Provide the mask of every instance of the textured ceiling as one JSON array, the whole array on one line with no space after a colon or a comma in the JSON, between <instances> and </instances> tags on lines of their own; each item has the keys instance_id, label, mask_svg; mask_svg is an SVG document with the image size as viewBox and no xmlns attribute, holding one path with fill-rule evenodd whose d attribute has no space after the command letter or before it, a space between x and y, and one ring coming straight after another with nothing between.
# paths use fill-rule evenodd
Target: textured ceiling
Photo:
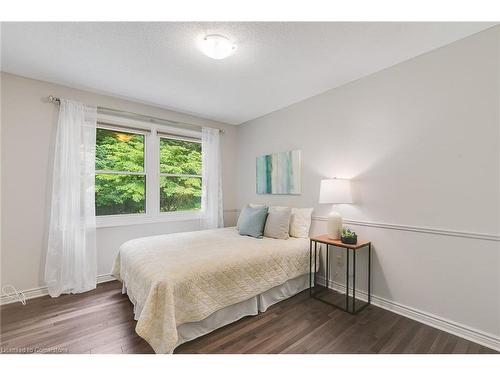
<instances>
[{"instance_id":1,"label":"textured ceiling","mask_svg":"<svg viewBox=\"0 0 500 375\"><path fill-rule=\"evenodd\" d=\"M492 26L486 23L132 23L2 23L2 71L76 87L92 89L151 104L233 124L239 124L424 53ZM237 53L225 60L212 60L200 53L196 46L196 38L206 33L219 33L232 38L238 45Z\"/></svg>"}]
</instances>

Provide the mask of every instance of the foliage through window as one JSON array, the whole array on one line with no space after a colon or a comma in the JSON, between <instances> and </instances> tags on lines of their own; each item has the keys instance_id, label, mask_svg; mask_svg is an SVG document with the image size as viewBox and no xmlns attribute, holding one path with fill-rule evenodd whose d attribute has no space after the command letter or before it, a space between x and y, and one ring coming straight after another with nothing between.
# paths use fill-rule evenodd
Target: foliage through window
<instances>
[{"instance_id":1,"label":"foliage through window","mask_svg":"<svg viewBox=\"0 0 500 375\"><path fill-rule=\"evenodd\" d=\"M202 162L201 147L201 143L178 139L162 138L160 140L160 211L163 212L197 210L201 209L202 180L201 175Z\"/></svg>"},{"instance_id":2,"label":"foliage through window","mask_svg":"<svg viewBox=\"0 0 500 375\"><path fill-rule=\"evenodd\" d=\"M146 188L145 157L145 135L98 128L96 135L96 161L95 194L96 216L105 215L128 214L144 213L146 209L146 201L145 194Z\"/></svg>"},{"instance_id":3,"label":"foliage through window","mask_svg":"<svg viewBox=\"0 0 500 375\"><path fill-rule=\"evenodd\" d=\"M201 209L202 181L201 173L202 167L202 149L200 141L183 138L170 138L147 136L141 133L117 128L98 127L96 135L96 165L95 188L96 216L148 213L154 215L160 213L180 211L195 211Z\"/></svg>"}]
</instances>

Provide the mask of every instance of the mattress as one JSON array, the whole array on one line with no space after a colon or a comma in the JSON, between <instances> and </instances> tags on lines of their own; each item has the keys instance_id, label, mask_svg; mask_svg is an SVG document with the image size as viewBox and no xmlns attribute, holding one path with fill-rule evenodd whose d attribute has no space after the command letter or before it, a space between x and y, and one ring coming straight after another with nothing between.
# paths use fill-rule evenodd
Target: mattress
<instances>
[{"instance_id":1,"label":"mattress","mask_svg":"<svg viewBox=\"0 0 500 375\"><path fill-rule=\"evenodd\" d=\"M157 353L171 353L183 338L179 336L178 327L184 324L202 321L216 312L228 307L247 301L288 281L309 273L309 239L293 238L282 240L268 238L258 239L239 235L234 228L217 229L141 238L129 241L122 245L116 258L112 274L122 281L133 304L137 320L136 332L147 341Z\"/></svg>"}]
</instances>

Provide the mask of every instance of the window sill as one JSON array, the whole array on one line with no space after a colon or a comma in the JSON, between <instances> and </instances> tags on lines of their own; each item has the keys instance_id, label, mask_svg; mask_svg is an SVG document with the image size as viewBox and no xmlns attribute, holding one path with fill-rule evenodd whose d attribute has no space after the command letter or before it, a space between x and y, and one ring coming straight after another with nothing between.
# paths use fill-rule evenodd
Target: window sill
<instances>
[{"instance_id":1,"label":"window sill","mask_svg":"<svg viewBox=\"0 0 500 375\"><path fill-rule=\"evenodd\" d=\"M184 211L180 212L162 213L157 216L153 216L144 214L118 215L100 216L96 217L96 228L104 228L124 226L140 225L157 223L170 222L193 221L198 221L201 217L201 212L194 212Z\"/></svg>"}]
</instances>

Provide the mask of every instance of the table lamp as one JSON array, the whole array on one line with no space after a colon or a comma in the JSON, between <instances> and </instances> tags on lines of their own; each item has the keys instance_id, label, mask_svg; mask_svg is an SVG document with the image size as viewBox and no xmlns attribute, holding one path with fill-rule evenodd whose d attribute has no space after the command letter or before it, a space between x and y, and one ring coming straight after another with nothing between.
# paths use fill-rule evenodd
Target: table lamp
<instances>
[{"instance_id":1,"label":"table lamp","mask_svg":"<svg viewBox=\"0 0 500 375\"><path fill-rule=\"evenodd\" d=\"M352 203L352 198L350 180L337 178L330 179L321 179L319 203L322 204L335 204ZM327 226L328 236L331 239L340 239L343 225L342 218L340 214L334 210L335 206L332 206L332 211L329 213Z\"/></svg>"}]
</instances>

